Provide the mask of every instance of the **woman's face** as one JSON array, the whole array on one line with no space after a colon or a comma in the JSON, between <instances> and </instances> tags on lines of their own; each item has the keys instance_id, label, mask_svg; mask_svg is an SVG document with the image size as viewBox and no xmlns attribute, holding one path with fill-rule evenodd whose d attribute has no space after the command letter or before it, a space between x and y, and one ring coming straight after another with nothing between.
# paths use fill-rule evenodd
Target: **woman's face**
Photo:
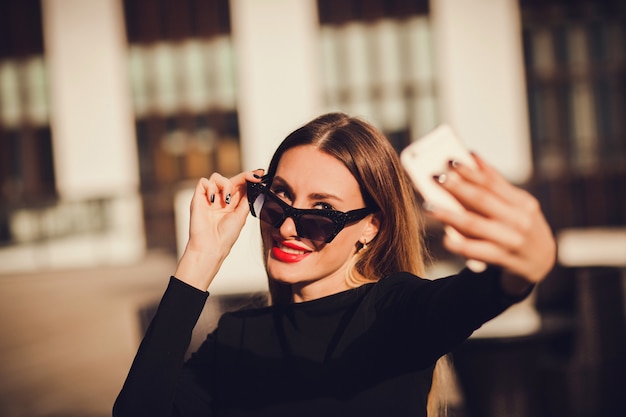
<instances>
[{"instance_id":1,"label":"woman's face","mask_svg":"<svg viewBox=\"0 0 626 417\"><path fill-rule=\"evenodd\" d=\"M293 219L288 217L278 229L261 221L261 228L267 272L270 278L291 285L295 302L319 298L348 289L345 278L350 259L355 254L359 242L371 242L377 231L377 221L373 215L369 215L362 220L348 225L329 243L320 242L298 237ZM302 209L332 209L345 212L365 207L358 183L345 166L335 158L318 150L313 145L305 145L290 149L284 153L279 162L271 187L272 191L291 206Z\"/></svg>"}]
</instances>

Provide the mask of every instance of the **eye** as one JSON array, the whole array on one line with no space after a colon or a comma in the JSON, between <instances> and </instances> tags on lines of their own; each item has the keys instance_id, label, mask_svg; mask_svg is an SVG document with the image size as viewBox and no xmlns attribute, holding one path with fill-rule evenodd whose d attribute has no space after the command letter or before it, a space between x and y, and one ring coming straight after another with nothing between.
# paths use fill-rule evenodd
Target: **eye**
<instances>
[{"instance_id":1,"label":"eye","mask_svg":"<svg viewBox=\"0 0 626 417\"><path fill-rule=\"evenodd\" d=\"M292 196L290 192L284 187L280 186L277 186L270 189L271 192L284 201L291 201Z\"/></svg>"},{"instance_id":2,"label":"eye","mask_svg":"<svg viewBox=\"0 0 626 417\"><path fill-rule=\"evenodd\" d=\"M334 207L331 205L327 203L323 202L318 202L313 205L314 208L324 210L334 210Z\"/></svg>"}]
</instances>

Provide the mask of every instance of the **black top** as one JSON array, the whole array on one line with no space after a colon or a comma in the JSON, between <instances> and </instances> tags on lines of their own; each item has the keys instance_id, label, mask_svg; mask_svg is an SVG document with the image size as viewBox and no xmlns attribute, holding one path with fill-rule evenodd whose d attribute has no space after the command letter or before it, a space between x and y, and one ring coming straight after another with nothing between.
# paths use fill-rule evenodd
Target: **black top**
<instances>
[{"instance_id":1,"label":"black top","mask_svg":"<svg viewBox=\"0 0 626 417\"><path fill-rule=\"evenodd\" d=\"M431 281L406 273L397 273L370 284L312 301L223 314L216 329L185 364L184 359L192 331L208 295L172 277L154 318L145 335L123 388L114 407L114 416L361 416L424 416L435 361L470 336L473 331L521 298L511 298L502 293L499 284L500 269L488 268L485 272L476 274L467 269L454 276Z\"/></svg>"}]
</instances>

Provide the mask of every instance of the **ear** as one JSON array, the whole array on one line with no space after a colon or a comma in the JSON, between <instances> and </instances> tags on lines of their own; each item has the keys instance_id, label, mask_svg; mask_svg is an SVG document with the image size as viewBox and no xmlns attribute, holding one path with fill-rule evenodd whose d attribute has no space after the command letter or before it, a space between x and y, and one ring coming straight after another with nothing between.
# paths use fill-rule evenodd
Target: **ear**
<instances>
[{"instance_id":1,"label":"ear","mask_svg":"<svg viewBox=\"0 0 626 417\"><path fill-rule=\"evenodd\" d=\"M378 212L367 217L367 222L363 230L360 241L367 243L371 242L376 236L379 230L379 228L381 223Z\"/></svg>"}]
</instances>

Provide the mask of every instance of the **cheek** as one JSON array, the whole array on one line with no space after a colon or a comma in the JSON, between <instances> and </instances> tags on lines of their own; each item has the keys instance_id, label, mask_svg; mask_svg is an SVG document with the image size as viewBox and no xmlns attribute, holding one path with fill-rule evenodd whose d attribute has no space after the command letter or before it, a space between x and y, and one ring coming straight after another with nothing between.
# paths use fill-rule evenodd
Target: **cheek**
<instances>
[{"instance_id":1,"label":"cheek","mask_svg":"<svg viewBox=\"0 0 626 417\"><path fill-rule=\"evenodd\" d=\"M268 225L262 222L261 221L260 231L263 248L263 253L267 253L271 248L272 244L271 230L272 228Z\"/></svg>"},{"instance_id":2,"label":"cheek","mask_svg":"<svg viewBox=\"0 0 626 417\"><path fill-rule=\"evenodd\" d=\"M358 241L358 237L353 233L348 233L351 231L347 228L346 228L334 238L330 245L324 248L324 251L329 253L329 255L337 258L338 259L345 259L351 256L356 252Z\"/></svg>"}]
</instances>

